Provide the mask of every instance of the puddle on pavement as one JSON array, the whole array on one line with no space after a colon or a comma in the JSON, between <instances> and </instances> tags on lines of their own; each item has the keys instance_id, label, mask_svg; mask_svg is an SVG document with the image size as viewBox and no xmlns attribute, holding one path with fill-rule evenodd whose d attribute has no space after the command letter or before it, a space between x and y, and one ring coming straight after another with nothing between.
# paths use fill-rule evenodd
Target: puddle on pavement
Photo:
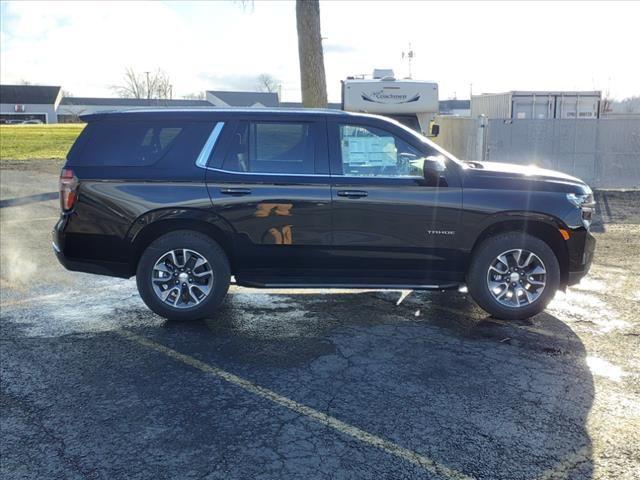
<instances>
[{"instance_id":1,"label":"puddle on pavement","mask_svg":"<svg viewBox=\"0 0 640 480\"><path fill-rule=\"evenodd\" d=\"M246 292L236 290L229 294L226 312L229 317L225 322L232 329L244 335L277 338L306 336L310 334L309 314L308 305L302 305L288 297L252 291Z\"/></svg>"},{"instance_id":2,"label":"puddle on pavement","mask_svg":"<svg viewBox=\"0 0 640 480\"><path fill-rule=\"evenodd\" d=\"M2 315L20 325L26 335L33 337L49 337L76 334L110 331L127 325L136 320L136 313L142 311L148 312L136 292L134 280L99 281L83 290L70 290L37 297L7 302ZM147 319L162 322L159 318L149 314Z\"/></svg>"}]
</instances>

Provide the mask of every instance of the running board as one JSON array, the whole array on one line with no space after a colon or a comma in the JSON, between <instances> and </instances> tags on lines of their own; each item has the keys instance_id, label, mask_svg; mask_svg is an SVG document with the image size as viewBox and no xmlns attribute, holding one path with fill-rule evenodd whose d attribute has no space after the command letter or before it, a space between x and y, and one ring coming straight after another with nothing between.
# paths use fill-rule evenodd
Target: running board
<instances>
[{"instance_id":1,"label":"running board","mask_svg":"<svg viewBox=\"0 0 640 480\"><path fill-rule=\"evenodd\" d=\"M388 290L436 290L455 289L459 288L460 283L432 284L387 284L339 283L308 283L264 282L248 280L243 281L239 280L231 283L240 286L254 288L260 288L279 289L283 288L292 289L365 289Z\"/></svg>"}]
</instances>

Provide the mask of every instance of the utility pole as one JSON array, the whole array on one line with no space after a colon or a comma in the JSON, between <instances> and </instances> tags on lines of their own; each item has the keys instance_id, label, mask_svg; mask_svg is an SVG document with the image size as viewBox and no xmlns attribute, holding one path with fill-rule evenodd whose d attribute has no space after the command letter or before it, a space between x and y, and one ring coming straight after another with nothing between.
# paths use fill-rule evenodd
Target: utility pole
<instances>
[{"instance_id":1,"label":"utility pole","mask_svg":"<svg viewBox=\"0 0 640 480\"><path fill-rule=\"evenodd\" d=\"M144 73L146 74L147 90L147 99L150 99L151 97L150 84L150 76L149 78L150 73L151 72L147 71Z\"/></svg>"},{"instance_id":2,"label":"utility pole","mask_svg":"<svg viewBox=\"0 0 640 480\"><path fill-rule=\"evenodd\" d=\"M403 60L406 57L408 61L408 67L409 73L408 78L411 79L412 77L412 61L415 55L415 53L412 49L411 44L410 42L409 45L408 51L404 52L403 50L402 55Z\"/></svg>"}]
</instances>

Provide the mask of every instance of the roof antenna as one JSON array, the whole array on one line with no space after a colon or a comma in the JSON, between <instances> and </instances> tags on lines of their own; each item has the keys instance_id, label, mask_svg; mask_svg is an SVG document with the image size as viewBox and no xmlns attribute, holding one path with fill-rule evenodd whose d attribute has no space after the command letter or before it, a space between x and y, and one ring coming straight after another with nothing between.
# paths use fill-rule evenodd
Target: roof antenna
<instances>
[{"instance_id":1,"label":"roof antenna","mask_svg":"<svg viewBox=\"0 0 640 480\"><path fill-rule=\"evenodd\" d=\"M412 79L412 61L415 55L415 53L411 46L411 42L409 42L409 46L407 52L403 51L402 54L402 59L403 59L407 58L408 62L408 68L409 72L408 79Z\"/></svg>"}]
</instances>

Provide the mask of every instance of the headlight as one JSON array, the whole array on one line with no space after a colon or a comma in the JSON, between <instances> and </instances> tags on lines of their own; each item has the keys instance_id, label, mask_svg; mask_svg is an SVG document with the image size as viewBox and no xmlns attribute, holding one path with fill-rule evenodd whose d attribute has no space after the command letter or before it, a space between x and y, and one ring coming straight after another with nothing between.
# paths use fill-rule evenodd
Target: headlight
<instances>
[{"instance_id":1,"label":"headlight","mask_svg":"<svg viewBox=\"0 0 640 480\"><path fill-rule=\"evenodd\" d=\"M595 211L595 203L593 194L578 194L570 193L566 195L568 201L574 205L581 210L581 216L584 224L587 229L591 224L593 215Z\"/></svg>"}]
</instances>

